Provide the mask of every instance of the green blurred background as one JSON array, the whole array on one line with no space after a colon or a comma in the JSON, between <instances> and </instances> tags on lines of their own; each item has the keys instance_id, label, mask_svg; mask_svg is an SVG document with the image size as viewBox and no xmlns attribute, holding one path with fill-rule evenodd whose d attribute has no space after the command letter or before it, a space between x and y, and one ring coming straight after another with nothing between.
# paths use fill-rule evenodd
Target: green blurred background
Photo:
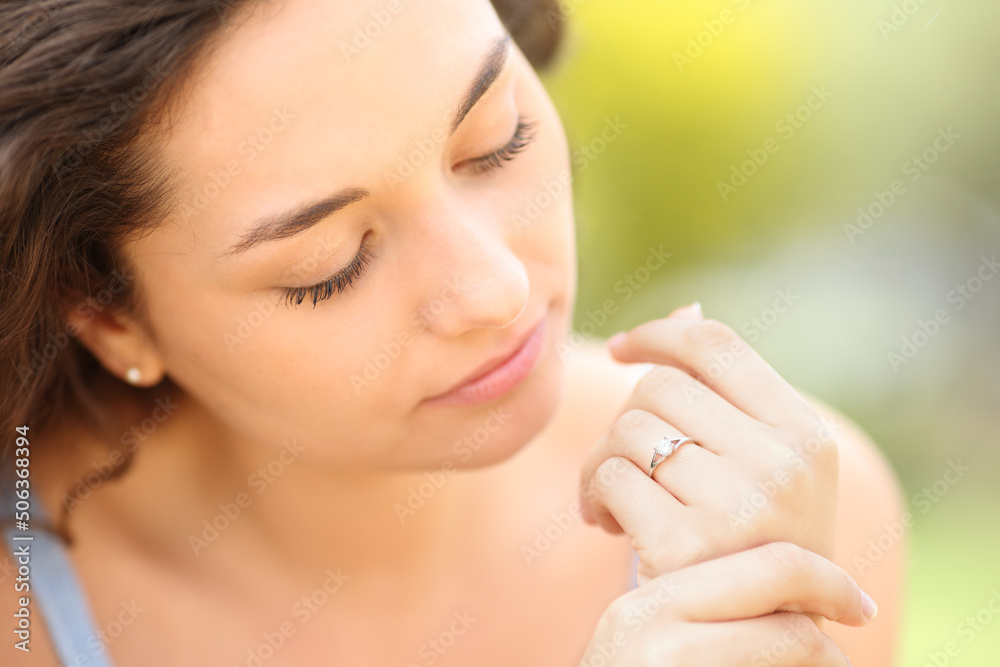
<instances>
[{"instance_id":1,"label":"green blurred background","mask_svg":"<svg viewBox=\"0 0 1000 667\"><path fill-rule=\"evenodd\" d=\"M602 338L699 299L708 315L734 325L790 382L842 409L872 434L897 469L918 520L910 533L907 609L900 665L922 667L951 640L962 647L946 664L962 667L1000 666L1000 615L968 641L956 629L1000 588L1000 414L1000 279L975 281L984 261L1000 251L1000 170L997 165L1000 110L1000 3L968 0L845 0L836 3L795 0L562 0L567 38L559 63L542 77L563 116L575 162L574 187L579 240L580 288L575 325ZM628 299L613 286L644 263L650 245L661 245L673 257ZM959 460L972 469L955 485L940 485L950 463ZM937 503L915 507L915 497L938 482ZM594 314L607 298L621 308L604 323ZM791 304L782 314L770 309L783 293ZM958 284L979 291L956 297ZM623 127L599 138L612 121ZM929 323L943 309L942 325Z\"/></svg>"}]
</instances>

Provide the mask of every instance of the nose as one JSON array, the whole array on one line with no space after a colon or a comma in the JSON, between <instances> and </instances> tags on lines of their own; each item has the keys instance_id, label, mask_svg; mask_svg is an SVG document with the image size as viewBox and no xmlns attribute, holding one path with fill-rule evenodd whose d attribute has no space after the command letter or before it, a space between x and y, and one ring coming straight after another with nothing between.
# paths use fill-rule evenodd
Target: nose
<instances>
[{"instance_id":1,"label":"nose","mask_svg":"<svg viewBox=\"0 0 1000 667\"><path fill-rule=\"evenodd\" d=\"M462 206L452 202L427 213L434 219L425 219L420 227L426 231L424 246L427 250L424 266L431 267L426 284L420 291L418 311L428 330L444 337L457 337L468 331L480 328L503 328L515 321L525 309L529 300L530 284L527 269L504 235L504 228L488 219L488 213L477 207Z\"/></svg>"}]
</instances>

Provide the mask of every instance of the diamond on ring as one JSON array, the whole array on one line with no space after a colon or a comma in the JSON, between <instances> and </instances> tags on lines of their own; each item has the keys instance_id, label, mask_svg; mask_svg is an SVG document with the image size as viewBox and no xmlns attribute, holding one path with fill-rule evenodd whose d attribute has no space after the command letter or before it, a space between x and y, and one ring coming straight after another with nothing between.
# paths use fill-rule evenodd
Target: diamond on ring
<instances>
[{"instance_id":1,"label":"diamond on ring","mask_svg":"<svg viewBox=\"0 0 1000 667\"><path fill-rule=\"evenodd\" d=\"M674 453L682 445L689 442L697 444L693 438L687 437L672 438L664 437L654 447L654 453L650 464L649 475L651 478L655 467Z\"/></svg>"}]
</instances>

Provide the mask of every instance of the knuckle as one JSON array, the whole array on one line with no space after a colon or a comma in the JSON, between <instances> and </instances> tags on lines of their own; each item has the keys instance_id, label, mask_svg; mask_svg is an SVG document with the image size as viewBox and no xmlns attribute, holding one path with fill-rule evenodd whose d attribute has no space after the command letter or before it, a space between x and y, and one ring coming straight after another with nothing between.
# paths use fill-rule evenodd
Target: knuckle
<instances>
[{"instance_id":1,"label":"knuckle","mask_svg":"<svg viewBox=\"0 0 1000 667\"><path fill-rule=\"evenodd\" d=\"M636 386L636 391L643 394L650 393L662 393L678 387L685 383L690 381L690 376L682 370L672 366L659 365L655 367L646 373L638 382Z\"/></svg>"},{"instance_id":2,"label":"knuckle","mask_svg":"<svg viewBox=\"0 0 1000 667\"><path fill-rule=\"evenodd\" d=\"M613 456L604 460L597 468L591 480L591 488L595 488L599 490L608 488L615 484L622 474L626 467L630 463L623 458L618 456Z\"/></svg>"},{"instance_id":3,"label":"knuckle","mask_svg":"<svg viewBox=\"0 0 1000 667\"><path fill-rule=\"evenodd\" d=\"M600 618L596 634L603 634L610 635L627 627L634 636L634 641L630 643L630 648L634 651L638 649L637 653L641 653L644 646L643 640L649 638L649 630L656 627L662 627L666 620L659 616L654 599L644 589L640 588L628 592L614 599L605 609Z\"/></svg>"},{"instance_id":4,"label":"knuckle","mask_svg":"<svg viewBox=\"0 0 1000 667\"><path fill-rule=\"evenodd\" d=\"M610 429L608 437L613 451L619 453L626 451L625 447L639 434L643 432L649 422L651 415L647 411L637 408L633 408L626 411L615 420Z\"/></svg>"},{"instance_id":5,"label":"knuckle","mask_svg":"<svg viewBox=\"0 0 1000 667\"><path fill-rule=\"evenodd\" d=\"M766 544L757 549L758 555L763 561L764 566L768 567L790 579L798 579L811 565L808 553L802 548L790 542L779 541Z\"/></svg>"},{"instance_id":6,"label":"knuckle","mask_svg":"<svg viewBox=\"0 0 1000 667\"><path fill-rule=\"evenodd\" d=\"M651 667L660 667L664 665L692 665L697 652L692 645L691 641L674 633L658 633L660 634L645 637L641 653L642 659L640 665Z\"/></svg>"},{"instance_id":7,"label":"knuckle","mask_svg":"<svg viewBox=\"0 0 1000 667\"><path fill-rule=\"evenodd\" d=\"M813 456L816 462L816 465L824 471L835 472L839 470L839 448L837 443L824 443L819 446Z\"/></svg>"},{"instance_id":8,"label":"knuckle","mask_svg":"<svg viewBox=\"0 0 1000 667\"><path fill-rule=\"evenodd\" d=\"M675 556L665 553L663 549L649 551L645 558L645 562L640 566L648 576L652 578L660 576L671 571L676 567Z\"/></svg>"},{"instance_id":9,"label":"knuckle","mask_svg":"<svg viewBox=\"0 0 1000 667\"><path fill-rule=\"evenodd\" d=\"M798 416L793 425L788 427L795 437L801 440L814 440L820 442L830 439L819 418L804 414Z\"/></svg>"},{"instance_id":10,"label":"knuckle","mask_svg":"<svg viewBox=\"0 0 1000 667\"><path fill-rule=\"evenodd\" d=\"M619 604L624 598L617 599L606 609L599 622L595 636L612 636L627 629L628 637L618 655L619 660L613 663L637 667L662 667L666 665L693 665L696 654L705 647L698 647L699 641L683 633L683 625L657 615L653 609L656 601L647 597L626 598L623 604ZM592 661L581 664L612 664L605 661Z\"/></svg>"},{"instance_id":11,"label":"knuckle","mask_svg":"<svg viewBox=\"0 0 1000 667\"><path fill-rule=\"evenodd\" d=\"M752 505L762 512L772 511L782 513L806 497L811 497L813 493L812 487L817 481L813 463L807 455L786 448L776 452L762 455L758 467L754 469L754 475L746 484L743 497L750 497ZM762 496L764 501L756 500Z\"/></svg>"},{"instance_id":12,"label":"knuckle","mask_svg":"<svg viewBox=\"0 0 1000 667\"><path fill-rule=\"evenodd\" d=\"M612 630L617 629L625 625L633 614L633 610L635 603L630 595L627 594L614 599L611 603L604 611L600 620L601 626L606 629Z\"/></svg>"},{"instance_id":13,"label":"knuckle","mask_svg":"<svg viewBox=\"0 0 1000 667\"><path fill-rule=\"evenodd\" d=\"M819 420L810 420L809 424L802 427L795 436L795 449L801 456L819 466L834 469L839 465L839 446L835 434L831 433Z\"/></svg>"},{"instance_id":14,"label":"knuckle","mask_svg":"<svg viewBox=\"0 0 1000 667\"><path fill-rule=\"evenodd\" d=\"M696 347L709 349L737 344L741 344L742 340L735 330L718 320L707 319L692 327L687 334L688 343Z\"/></svg>"},{"instance_id":15,"label":"knuckle","mask_svg":"<svg viewBox=\"0 0 1000 667\"><path fill-rule=\"evenodd\" d=\"M787 613L785 617L785 624L788 631L792 633L800 647L803 655L810 658L817 658L823 655L826 648L825 638L814 621L804 614L794 613Z\"/></svg>"},{"instance_id":16,"label":"knuckle","mask_svg":"<svg viewBox=\"0 0 1000 667\"><path fill-rule=\"evenodd\" d=\"M675 571L680 567L696 564L713 558L720 555L713 550L712 545L701 533L693 530L672 526L649 540L645 541L637 537L633 539L634 547L640 554L640 568L648 577L655 578Z\"/></svg>"}]
</instances>

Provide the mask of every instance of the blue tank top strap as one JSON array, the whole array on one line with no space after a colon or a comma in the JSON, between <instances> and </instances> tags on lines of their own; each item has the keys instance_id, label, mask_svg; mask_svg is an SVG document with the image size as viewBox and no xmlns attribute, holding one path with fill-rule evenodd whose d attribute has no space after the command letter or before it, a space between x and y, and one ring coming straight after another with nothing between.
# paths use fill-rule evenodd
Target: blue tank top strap
<instances>
[{"instance_id":1,"label":"blue tank top strap","mask_svg":"<svg viewBox=\"0 0 1000 667\"><path fill-rule=\"evenodd\" d=\"M33 493L29 498L30 511L29 531L19 530L13 521L16 499L12 465L8 462L0 466L0 514L3 518L3 538L14 559L14 568L19 567L18 554L27 552L30 590L26 592L31 601L34 623L41 617L62 666L112 667L96 632L93 617L66 548L59 536L39 526L49 518Z\"/></svg>"},{"instance_id":2,"label":"blue tank top strap","mask_svg":"<svg viewBox=\"0 0 1000 667\"><path fill-rule=\"evenodd\" d=\"M631 564L630 581L630 590L634 589L638 587L637 574L637 569L639 562L639 558L637 553L633 552Z\"/></svg>"}]
</instances>

